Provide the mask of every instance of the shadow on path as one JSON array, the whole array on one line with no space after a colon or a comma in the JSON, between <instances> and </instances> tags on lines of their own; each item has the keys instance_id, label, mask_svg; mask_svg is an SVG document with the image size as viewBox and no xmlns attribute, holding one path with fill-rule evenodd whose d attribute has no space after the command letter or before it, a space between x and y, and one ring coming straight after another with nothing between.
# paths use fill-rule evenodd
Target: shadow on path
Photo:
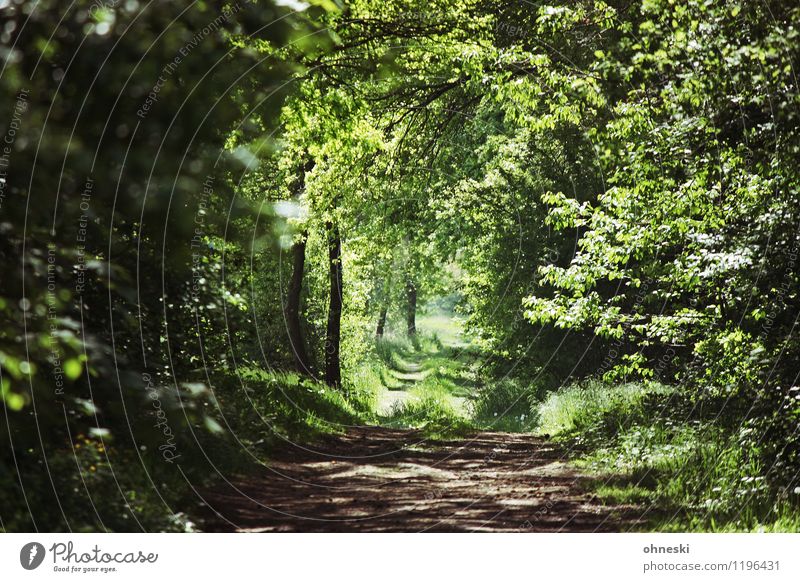
<instances>
[{"instance_id":1,"label":"shadow on path","mask_svg":"<svg viewBox=\"0 0 800 582\"><path fill-rule=\"evenodd\" d=\"M210 531L383 532L467 532L472 531L505 532L583 532L628 530L637 523L638 513L634 507L601 505L581 488L585 480L562 462L562 453L553 444L525 434L482 432L472 438L443 442L425 442L417 431L364 426L351 429L346 435L328 436L311 448L288 447L274 455L269 468L261 468L259 473L238 478L207 492L203 528Z\"/></svg>"}]
</instances>

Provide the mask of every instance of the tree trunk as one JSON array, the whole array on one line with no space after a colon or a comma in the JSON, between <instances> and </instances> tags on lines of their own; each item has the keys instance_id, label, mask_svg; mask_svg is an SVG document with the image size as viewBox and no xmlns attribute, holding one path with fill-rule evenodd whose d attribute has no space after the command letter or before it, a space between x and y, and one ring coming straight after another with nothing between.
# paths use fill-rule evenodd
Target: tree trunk
<instances>
[{"instance_id":1,"label":"tree trunk","mask_svg":"<svg viewBox=\"0 0 800 582\"><path fill-rule=\"evenodd\" d=\"M292 244L292 272L287 293L287 299L284 312L290 346L293 354L296 367L299 372L314 376L303 336L300 313L302 288L304 273L307 235L307 231L303 231L298 239ZM312 170L315 165L314 161L310 159L297 168L297 179L293 188L294 198L299 199L305 188L305 175Z\"/></svg>"},{"instance_id":2,"label":"tree trunk","mask_svg":"<svg viewBox=\"0 0 800 582\"><path fill-rule=\"evenodd\" d=\"M408 336L414 336L416 333L416 324L417 288L413 281L409 278L406 283L407 307L407 332Z\"/></svg>"},{"instance_id":3,"label":"tree trunk","mask_svg":"<svg viewBox=\"0 0 800 582\"><path fill-rule=\"evenodd\" d=\"M376 338L381 339L384 334L388 308L388 303L386 300L382 305L379 315L376 330Z\"/></svg>"},{"instance_id":4,"label":"tree trunk","mask_svg":"<svg viewBox=\"0 0 800 582\"><path fill-rule=\"evenodd\" d=\"M382 281L378 294L380 307L379 315L376 330L376 339L382 338L384 334L387 318L388 307L390 302L391 296L392 278L391 271L389 268L389 273L386 278Z\"/></svg>"},{"instance_id":5,"label":"tree trunk","mask_svg":"<svg viewBox=\"0 0 800 582\"><path fill-rule=\"evenodd\" d=\"M300 317L300 308L305 259L307 233L304 231L299 239L292 245L292 272L289 284L285 315L288 335L296 366L299 372L312 375L311 367L303 336Z\"/></svg>"},{"instance_id":6,"label":"tree trunk","mask_svg":"<svg viewBox=\"0 0 800 582\"><path fill-rule=\"evenodd\" d=\"M326 367L325 372L325 382L332 387L339 387L341 383L340 356L341 319L343 300L342 290L343 278L341 255L341 241L339 228L331 223L327 223L329 258L330 286L330 297L325 346Z\"/></svg>"}]
</instances>

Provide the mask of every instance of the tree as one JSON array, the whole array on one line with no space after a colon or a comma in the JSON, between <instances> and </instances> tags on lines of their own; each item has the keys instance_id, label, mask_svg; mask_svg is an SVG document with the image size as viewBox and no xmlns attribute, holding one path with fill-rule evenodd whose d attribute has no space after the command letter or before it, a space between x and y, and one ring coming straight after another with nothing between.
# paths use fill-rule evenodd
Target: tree
<instances>
[{"instance_id":1,"label":"tree","mask_svg":"<svg viewBox=\"0 0 800 582\"><path fill-rule=\"evenodd\" d=\"M309 232L303 229L296 237L292 245L292 273L287 292L285 315L290 344L298 370L313 377L313 369L308 354L303 333L300 312L305 266L306 245ZM310 160L302 165L298 173L295 198L299 199L302 195L305 183L305 175L312 170L315 163Z\"/></svg>"},{"instance_id":2,"label":"tree","mask_svg":"<svg viewBox=\"0 0 800 582\"><path fill-rule=\"evenodd\" d=\"M171 4L99 3L82 0L67 7L51 0L5 8L4 60L0 89L7 97L1 107L13 142L3 161L0 256L9 268L0 281L0 378L2 466L17 466L17 477L0 477L3 501L3 527L54 530L105 526L115 529L143 529L141 509L123 489L146 474L156 477L138 496L165 505L160 483L170 481L180 463L190 475L189 456L175 449L194 450L199 433L216 426L209 415L210 390L197 371L203 331L240 300L212 282L218 281L219 235L224 234L224 219L240 210L228 177L247 165L247 147L233 152L225 146L252 103L259 103L267 128L283 96L270 85L288 76L293 67L272 55L259 54L251 47L281 45L306 26L303 16L271 3L207 2L184 7ZM89 464L76 467L78 440L86 451L96 451L101 470L95 482L86 476ZM104 488L104 504L94 512L87 496ZM110 479L110 459L130 469Z\"/></svg>"}]
</instances>

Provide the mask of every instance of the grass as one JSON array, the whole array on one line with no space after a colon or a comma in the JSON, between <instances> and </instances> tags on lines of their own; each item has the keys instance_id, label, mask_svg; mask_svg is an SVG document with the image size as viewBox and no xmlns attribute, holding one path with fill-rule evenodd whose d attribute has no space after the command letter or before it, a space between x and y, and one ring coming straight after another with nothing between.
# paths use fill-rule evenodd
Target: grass
<instances>
[{"instance_id":1,"label":"grass","mask_svg":"<svg viewBox=\"0 0 800 582\"><path fill-rule=\"evenodd\" d=\"M440 440L462 436L474 432L474 426L464 414L458 410L448 401L446 392L442 391L440 385L434 383L424 387L415 388L408 400L399 402L393 406L389 414L381 419L381 424L391 427L420 429L427 439Z\"/></svg>"},{"instance_id":2,"label":"grass","mask_svg":"<svg viewBox=\"0 0 800 582\"><path fill-rule=\"evenodd\" d=\"M378 342L378 351L385 366L382 374L385 400L379 410L381 424L394 427L419 429L429 438L445 438L463 435L474 428L468 417L465 400L471 392L473 378L469 370L461 360L460 350L443 344L437 335L421 331L413 340L406 338L387 338Z\"/></svg>"},{"instance_id":3,"label":"grass","mask_svg":"<svg viewBox=\"0 0 800 582\"><path fill-rule=\"evenodd\" d=\"M537 408L538 398L540 390L536 385L525 384L518 379L505 378L497 381L482 383L471 396L473 417L478 426L485 430L490 430L512 432L529 432L535 429L539 423L539 414Z\"/></svg>"},{"instance_id":4,"label":"grass","mask_svg":"<svg viewBox=\"0 0 800 582\"><path fill-rule=\"evenodd\" d=\"M646 386L635 383L624 384L611 387L598 382L572 385L550 394L537 408L539 420L537 431L542 434L560 434L574 432L590 433L594 431L616 432L635 421L646 421L651 415L659 413L658 408L659 397L671 394L673 389L659 384L650 384Z\"/></svg>"},{"instance_id":5,"label":"grass","mask_svg":"<svg viewBox=\"0 0 800 582\"><path fill-rule=\"evenodd\" d=\"M475 354L463 340L460 328L453 320L441 315L431 315L418 318L418 333L410 338L404 335L389 335L376 342L375 358L367 360L354 377L354 387L362 393L377 385L379 389L376 405L376 421L385 426L420 429L427 438L438 439L457 437L473 431L476 425L470 420L468 399L475 390L476 374L469 364Z\"/></svg>"},{"instance_id":6,"label":"grass","mask_svg":"<svg viewBox=\"0 0 800 582\"><path fill-rule=\"evenodd\" d=\"M706 419L694 418L674 388L653 383L610 386L598 382L572 386L551 394L538 406L540 422L537 432L551 434L574 451L579 467L595 475L594 493L608 503L636 504L647 510L647 528L656 531L800 531L800 510L796 493L780 493L765 478L768 469L758 444L747 429L735 430Z\"/></svg>"},{"instance_id":7,"label":"grass","mask_svg":"<svg viewBox=\"0 0 800 582\"><path fill-rule=\"evenodd\" d=\"M223 389L217 388L216 395L222 409L237 436L252 435L262 441L267 437L306 441L320 434L343 431L348 425L363 424L372 418L375 402L374 384L376 369L368 367L360 370L354 378L340 389L331 388L324 383L294 373L280 372L271 372L258 368L239 369L239 379L225 378L227 384Z\"/></svg>"},{"instance_id":8,"label":"grass","mask_svg":"<svg viewBox=\"0 0 800 582\"><path fill-rule=\"evenodd\" d=\"M418 334L412 338L389 335L375 343L375 351L365 357L360 365L345 372L343 387L338 390L293 373L269 372L259 368L239 369L239 378L223 376L215 380L216 396L232 430L245 445L268 451L272 443L283 438L302 441L313 440L317 435L345 430L348 425L375 423L387 426L419 429L428 438L441 439L463 435L476 428L470 417L468 399L475 390L477 375L469 366L476 353L463 340L460 326L450 318L436 314L419 317Z\"/></svg>"}]
</instances>

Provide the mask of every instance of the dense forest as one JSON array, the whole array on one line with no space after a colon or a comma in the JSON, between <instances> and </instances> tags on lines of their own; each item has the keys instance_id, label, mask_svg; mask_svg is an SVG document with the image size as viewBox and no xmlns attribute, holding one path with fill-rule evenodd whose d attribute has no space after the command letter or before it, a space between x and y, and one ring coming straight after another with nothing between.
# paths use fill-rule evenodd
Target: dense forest
<instances>
[{"instance_id":1,"label":"dense forest","mask_svg":"<svg viewBox=\"0 0 800 582\"><path fill-rule=\"evenodd\" d=\"M324 477L302 471L303 486L286 476L334 457L367 473L349 454L399 450L403 467L423 448L459 482L459 454L509 470L525 454L551 459L579 475L555 495L542 486L545 463L516 475L506 494L539 500L497 521L498 529L713 531L800 531L800 337L795 329L800 313L800 94L800 4L787 0L524 1L520 0L238 0L179 2L21 0L1 3L0 254L0 531L184 531L252 528L313 530L322 514L335 531L377 529L475 529L456 517L460 507L445 483L392 493L420 517L381 522L379 505L355 513L352 497L301 507ZM247 488L261 492L262 515L245 519L236 498L254 499ZM478 471L469 478L476 492L499 496ZM573 519L589 504L603 521ZM349 488L374 486L350 477Z\"/></svg>"}]
</instances>

